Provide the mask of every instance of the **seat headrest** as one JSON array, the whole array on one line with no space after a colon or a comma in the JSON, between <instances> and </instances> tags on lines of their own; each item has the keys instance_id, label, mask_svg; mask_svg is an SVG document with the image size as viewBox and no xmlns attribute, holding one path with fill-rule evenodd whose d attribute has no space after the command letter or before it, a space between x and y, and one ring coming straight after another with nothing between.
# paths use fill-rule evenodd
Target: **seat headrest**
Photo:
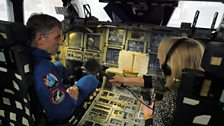
<instances>
[{"instance_id":1,"label":"seat headrest","mask_svg":"<svg viewBox=\"0 0 224 126\"><path fill-rule=\"evenodd\" d=\"M223 61L224 55L224 43L222 42L216 42L212 41L212 42L207 43L202 60L202 64L201 65L204 70L208 73L213 74L216 76L224 76L224 59Z\"/></svg>"},{"instance_id":2,"label":"seat headrest","mask_svg":"<svg viewBox=\"0 0 224 126\"><path fill-rule=\"evenodd\" d=\"M16 45L14 44L23 45L27 45L27 33L26 26L22 24L18 23L4 21L0 21L0 47L4 46L5 45Z\"/></svg>"}]
</instances>

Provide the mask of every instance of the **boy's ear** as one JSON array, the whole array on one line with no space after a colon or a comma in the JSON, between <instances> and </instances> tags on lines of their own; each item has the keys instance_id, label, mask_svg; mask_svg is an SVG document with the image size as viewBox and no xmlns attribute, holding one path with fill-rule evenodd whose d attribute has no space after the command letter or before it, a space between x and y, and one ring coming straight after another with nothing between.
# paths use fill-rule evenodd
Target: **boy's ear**
<instances>
[{"instance_id":1,"label":"boy's ear","mask_svg":"<svg viewBox=\"0 0 224 126\"><path fill-rule=\"evenodd\" d=\"M41 33L37 33L35 37L35 38L38 43L39 44L41 45L45 42L41 40L45 39L44 38L44 35Z\"/></svg>"}]
</instances>

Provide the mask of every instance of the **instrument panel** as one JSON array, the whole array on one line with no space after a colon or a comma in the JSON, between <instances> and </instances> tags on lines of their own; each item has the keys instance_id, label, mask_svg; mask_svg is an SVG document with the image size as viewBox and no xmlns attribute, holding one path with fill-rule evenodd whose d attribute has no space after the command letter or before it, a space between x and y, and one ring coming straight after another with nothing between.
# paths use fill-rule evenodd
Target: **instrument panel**
<instances>
[{"instance_id":1,"label":"instrument panel","mask_svg":"<svg viewBox=\"0 0 224 126\"><path fill-rule=\"evenodd\" d=\"M123 89L119 89L115 88L117 89L115 90L102 89L89 108L80 121L78 125L79 126L143 126L144 124L143 111L142 113L140 102L128 92Z\"/></svg>"}]
</instances>

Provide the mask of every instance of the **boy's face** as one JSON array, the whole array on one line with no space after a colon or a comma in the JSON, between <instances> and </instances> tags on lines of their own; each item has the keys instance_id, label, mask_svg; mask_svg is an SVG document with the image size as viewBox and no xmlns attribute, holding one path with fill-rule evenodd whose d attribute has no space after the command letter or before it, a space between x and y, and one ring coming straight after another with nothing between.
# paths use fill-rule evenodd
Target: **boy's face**
<instances>
[{"instance_id":1,"label":"boy's face","mask_svg":"<svg viewBox=\"0 0 224 126\"><path fill-rule=\"evenodd\" d=\"M43 49L48 52L48 53L52 55L57 53L59 49L60 46L63 45L63 41L61 37L62 30L57 26L56 26L52 28L50 32L46 35L45 36L43 39L44 43L43 41Z\"/></svg>"}]
</instances>

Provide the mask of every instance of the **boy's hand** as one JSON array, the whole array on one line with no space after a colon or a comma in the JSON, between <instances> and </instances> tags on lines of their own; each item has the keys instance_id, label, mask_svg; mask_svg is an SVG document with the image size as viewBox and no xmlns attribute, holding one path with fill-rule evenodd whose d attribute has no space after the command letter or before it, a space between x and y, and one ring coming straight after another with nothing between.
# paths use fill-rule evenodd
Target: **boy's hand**
<instances>
[{"instance_id":1,"label":"boy's hand","mask_svg":"<svg viewBox=\"0 0 224 126\"><path fill-rule=\"evenodd\" d=\"M66 91L74 100L77 100L78 96L78 90L79 90L77 86L73 86L69 87Z\"/></svg>"}]
</instances>

